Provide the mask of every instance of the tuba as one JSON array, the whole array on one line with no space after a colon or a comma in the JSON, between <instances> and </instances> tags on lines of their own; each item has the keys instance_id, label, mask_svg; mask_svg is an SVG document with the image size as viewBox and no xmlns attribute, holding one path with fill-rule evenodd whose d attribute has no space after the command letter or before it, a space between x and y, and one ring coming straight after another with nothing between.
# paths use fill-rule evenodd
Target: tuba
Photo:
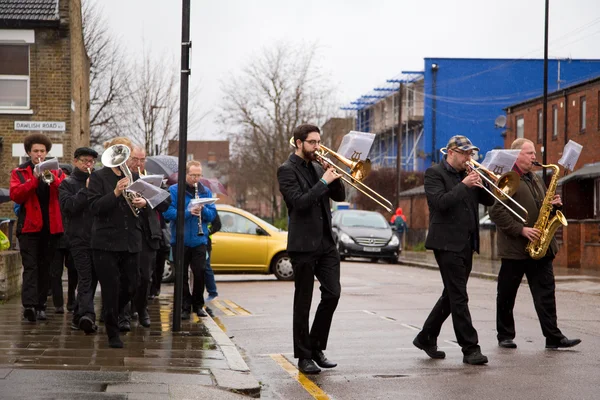
<instances>
[{"instance_id":1,"label":"tuba","mask_svg":"<svg viewBox=\"0 0 600 400\"><path fill-rule=\"evenodd\" d=\"M101 160L103 165L109 167L114 168L118 167L129 180L129 187L133 182L133 178L131 172L126 164L126 162L130 156L130 149L126 145L120 144L116 144L106 149L102 155ZM139 210L134 206L132 202L134 198L139 197L137 193L125 189L122 194L135 217L139 217Z\"/></svg>"},{"instance_id":2,"label":"tuba","mask_svg":"<svg viewBox=\"0 0 600 400\"><path fill-rule=\"evenodd\" d=\"M566 226L568 225L566 218L561 211L557 210L555 216L550 219L550 215L553 208L551 202L555 194L560 170L558 166L553 164L543 165L534 161L534 165L545 168L549 168L553 169L551 181L540 209L538 218L533 228L539 229L541 232L540 238L534 241L530 241L526 246L526 250L533 259L538 260L545 256L556 231L561 225Z\"/></svg>"}]
</instances>

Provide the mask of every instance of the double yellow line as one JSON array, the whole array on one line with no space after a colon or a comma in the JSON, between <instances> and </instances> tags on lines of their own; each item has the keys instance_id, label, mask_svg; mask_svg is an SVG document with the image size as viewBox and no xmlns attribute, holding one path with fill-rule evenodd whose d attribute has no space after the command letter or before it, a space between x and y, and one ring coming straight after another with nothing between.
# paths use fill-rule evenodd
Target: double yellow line
<instances>
[{"instance_id":1,"label":"double yellow line","mask_svg":"<svg viewBox=\"0 0 600 400\"><path fill-rule=\"evenodd\" d=\"M270 357L283 369L303 387L314 399L321 400L329 400L330 398L327 394L306 376L302 373L281 354L270 354Z\"/></svg>"},{"instance_id":2,"label":"double yellow line","mask_svg":"<svg viewBox=\"0 0 600 400\"><path fill-rule=\"evenodd\" d=\"M215 299L210 302L210 305L213 305L220 310L227 316L248 316L252 315L250 312L232 301L227 299L219 300L221 299Z\"/></svg>"}]
</instances>

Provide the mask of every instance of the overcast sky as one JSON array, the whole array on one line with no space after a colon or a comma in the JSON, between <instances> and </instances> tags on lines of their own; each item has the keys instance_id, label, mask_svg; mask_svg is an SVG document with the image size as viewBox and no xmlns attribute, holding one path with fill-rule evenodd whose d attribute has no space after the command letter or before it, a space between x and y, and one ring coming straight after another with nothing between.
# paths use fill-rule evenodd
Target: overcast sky
<instances>
[{"instance_id":1,"label":"overcast sky","mask_svg":"<svg viewBox=\"0 0 600 400\"><path fill-rule=\"evenodd\" d=\"M291 43L317 42L320 49L320 63L338 89L339 106L343 106L404 70L423 70L423 57L543 58L544 0L369 0L305 0L299 1L275 0L191 0L192 69L191 84L202 88L199 100L201 109L189 112L212 112L197 132L189 132L190 139L225 139L212 119L221 100L220 83L239 73L256 52L281 40ZM132 55L141 54L143 45L152 49L157 59L171 57L179 66L181 34L181 1L168 0L90 0L100 3L111 29ZM550 0L550 47L550 57L600 58L600 0Z\"/></svg>"}]
</instances>

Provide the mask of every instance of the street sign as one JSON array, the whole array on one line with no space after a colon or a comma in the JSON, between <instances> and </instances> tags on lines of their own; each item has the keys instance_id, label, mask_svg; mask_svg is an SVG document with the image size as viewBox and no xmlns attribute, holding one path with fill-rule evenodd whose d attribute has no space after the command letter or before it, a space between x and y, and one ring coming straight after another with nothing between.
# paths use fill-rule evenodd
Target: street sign
<instances>
[{"instance_id":1,"label":"street sign","mask_svg":"<svg viewBox=\"0 0 600 400\"><path fill-rule=\"evenodd\" d=\"M66 129L66 123L57 121L14 121L14 130L33 131L51 131L64 132Z\"/></svg>"}]
</instances>

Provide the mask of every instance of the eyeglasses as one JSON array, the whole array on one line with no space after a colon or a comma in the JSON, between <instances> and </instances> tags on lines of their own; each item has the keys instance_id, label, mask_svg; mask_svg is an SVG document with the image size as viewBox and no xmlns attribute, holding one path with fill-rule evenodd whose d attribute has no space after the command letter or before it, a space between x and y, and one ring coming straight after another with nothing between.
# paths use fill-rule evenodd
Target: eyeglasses
<instances>
[{"instance_id":1,"label":"eyeglasses","mask_svg":"<svg viewBox=\"0 0 600 400\"><path fill-rule=\"evenodd\" d=\"M473 155L473 151L472 150L468 151L464 151L456 149L450 149L453 151L459 154L471 157Z\"/></svg>"},{"instance_id":2,"label":"eyeglasses","mask_svg":"<svg viewBox=\"0 0 600 400\"><path fill-rule=\"evenodd\" d=\"M321 143L321 141L313 140L307 140L303 141L313 146L318 145L322 144Z\"/></svg>"},{"instance_id":3,"label":"eyeglasses","mask_svg":"<svg viewBox=\"0 0 600 400\"><path fill-rule=\"evenodd\" d=\"M144 163L145 163L146 159L147 158L143 158L131 157L131 160L135 162Z\"/></svg>"},{"instance_id":4,"label":"eyeglasses","mask_svg":"<svg viewBox=\"0 0 600 400\"><path fill-rule=\"evenodd\" d=\"M195 179L203 177L202 176L202 174L189 174L187 175L191 178L195 178Z\"/></svg>"},{"instance_id":5,"label":"eyeglasses","mask_svg":"<svg viewBox=\"0 0 600 400\"><path fill-rule=\"evenodd\" d=\"M79 158L78 160L82 163L88 165L92 164L96 161L93 159L87 159Z\"/></svg>"}]
</instances>

